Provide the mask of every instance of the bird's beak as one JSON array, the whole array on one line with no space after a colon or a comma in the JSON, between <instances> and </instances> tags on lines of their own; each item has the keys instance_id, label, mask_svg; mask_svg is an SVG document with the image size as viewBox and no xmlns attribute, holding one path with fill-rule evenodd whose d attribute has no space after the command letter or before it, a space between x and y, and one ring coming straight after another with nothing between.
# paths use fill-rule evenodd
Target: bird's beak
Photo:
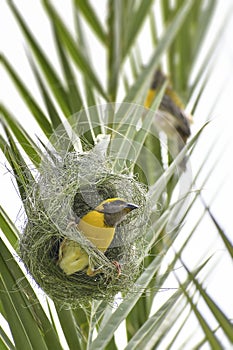
<instances>
[{"instance_id":1,"label":"bird's beak","mask_svg":"<svg viewBox=\"0 0 233 350\"><path fill-rule=\"evenodd\" d=\"M127 203L125 207L127 209L130 211L131 211L138 208L138 206L134 204L130 203Z\"/></svg>"}]
</instances>

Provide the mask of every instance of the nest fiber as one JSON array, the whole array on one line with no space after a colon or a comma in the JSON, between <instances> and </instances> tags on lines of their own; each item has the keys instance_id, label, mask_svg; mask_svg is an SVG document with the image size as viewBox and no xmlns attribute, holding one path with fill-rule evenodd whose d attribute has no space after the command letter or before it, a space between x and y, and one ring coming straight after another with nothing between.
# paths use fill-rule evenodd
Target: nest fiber
<instances>
[{"instance_id":1,"label":"nest fiber","mask_svg":"<svg viewBox=\"0 0 233 350\"><path fill-rule=\"evenodd\" d=\"M144 233L147 219L146 200L146 189L132 177L128 175L113 172L111 162L102 156L98 156L92 151L80 154L73 152L48 160L41 167L38 181L31 186L25 205L27 216L27 222L20 243L20 250L22 259L31 275L44 292L54 300L66 305L73 305L83 303L95 299L104 299L110 301L119 291L126 293L132 289L135 279L139 271L139 263L143 254L143 247ZM78 219L94 208L106 198L120 197L139 206L137 210L133 211L117 226L115 236L109 248L104 254L94 247L71 222ZM77 272L69 276L64 273L57 264L59 250L59 246L65 237L75 241L86 251L94 265L101 268L101 272L92 277L88 276L85 271ZM121 275L117 274L116 267L111 261L118 261L121 266Z\"/></svg>"}]
</instances>

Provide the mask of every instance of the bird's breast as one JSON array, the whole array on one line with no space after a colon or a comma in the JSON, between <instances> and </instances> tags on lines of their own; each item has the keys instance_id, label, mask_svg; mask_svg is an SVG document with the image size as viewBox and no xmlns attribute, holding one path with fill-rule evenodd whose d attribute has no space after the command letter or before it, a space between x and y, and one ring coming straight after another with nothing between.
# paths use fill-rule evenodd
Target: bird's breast
<instances>
[{"instance_id":1,"label":"bird's breast","mask_svg":"<svg viewBox=\"0 0 233 350\"><path fill-rule=\"evenodd\" d=\"M91 217L87 214L84 218L80 219L79 223L78 223L77 227L84 235L88 240L100 250L103 252L105 252L111 243L113 239L115 231L115 227L106 227L104 224L104 219L103 214L98 213L96 213L101 215L96 215Z\"/></svg>"}]
</instances>

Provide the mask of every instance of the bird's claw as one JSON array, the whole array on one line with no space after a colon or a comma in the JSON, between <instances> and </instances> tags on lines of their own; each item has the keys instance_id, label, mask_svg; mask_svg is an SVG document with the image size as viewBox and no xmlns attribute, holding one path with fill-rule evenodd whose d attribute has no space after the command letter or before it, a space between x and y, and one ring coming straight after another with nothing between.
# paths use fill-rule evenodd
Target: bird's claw
<instances>
[{"instance_id":1,"label":"bird's claw","mask_svg":"<svg viewBox=\"0 0 233 350\"><path fill-rule=\"evenodd\" d=\"M113 265L115 265L115 266L117 270L117 275L120 276L121 274L121 266L119 262L117 261L112 261Z\"/></svg>"}]
</instances>

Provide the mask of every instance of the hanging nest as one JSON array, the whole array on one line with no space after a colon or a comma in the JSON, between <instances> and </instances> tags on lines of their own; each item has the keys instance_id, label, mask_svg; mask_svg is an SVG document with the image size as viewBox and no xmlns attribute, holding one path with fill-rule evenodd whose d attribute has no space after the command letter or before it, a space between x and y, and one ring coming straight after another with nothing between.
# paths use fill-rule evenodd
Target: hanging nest
<instances>
[{"instance_id":1,"label":"hanging nest","mask_svg":"<svg viewBox=\"0 0 233 350\"><path fill-rule=\"evenodd\" d=\"M120 173L113 172L111 162L101 155L97 155L93 150L80 154L73 152L45 161L40 170L40 175L36 185L31 186L25 205L27 220L20 242L20 249L21 257L27 269L37 283L49 297L63 305L75 305L95 299L104 299L111 302L118 292L125 294L133 288L134 282L139 272L139 268L144 249L144 241L148 212L146 204L146 192L145 187L138 183L134 177ZM101 252L90 243L75 226L70 224L94 208L106 198L120 197L139 206L139 208L127 215L121 223L117 226L114 238L110 246L105 253ZM65 274L58 264L59 247L64 238L68 238L78 243L87 253L94 266L101 266L101 272L91 277L87 275L85 271L77 272L69 276ZM117 274L116 267L111 261L118 261L121 266L121 275Z\"/></svg>"}]
</instances>

